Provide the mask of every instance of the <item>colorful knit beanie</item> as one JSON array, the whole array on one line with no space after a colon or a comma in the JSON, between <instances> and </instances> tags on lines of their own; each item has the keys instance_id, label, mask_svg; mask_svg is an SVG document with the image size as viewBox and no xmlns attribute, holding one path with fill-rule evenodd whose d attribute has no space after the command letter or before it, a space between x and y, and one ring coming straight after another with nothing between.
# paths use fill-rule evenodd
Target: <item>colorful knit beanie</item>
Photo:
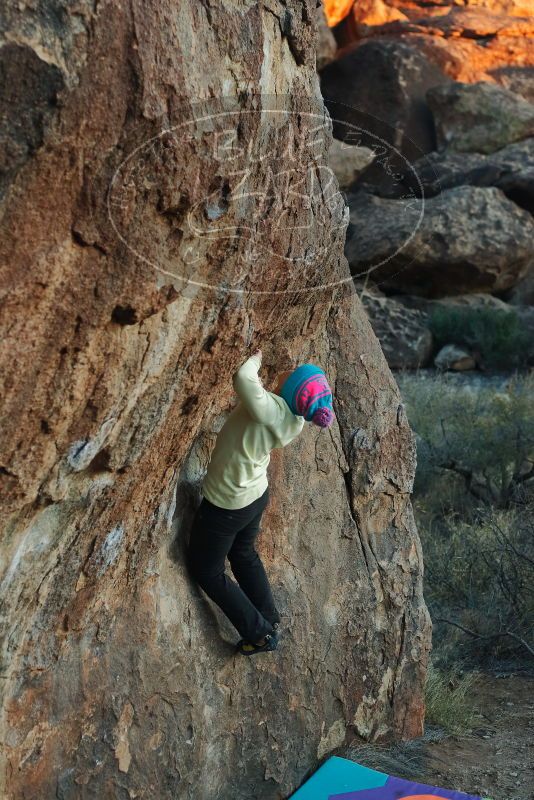
<instances>
[{"instance_id":1,"label":"colorful knit beanie","mask_svg":"<svg viewBox=\"0 0 534 800\"><path fill-rule=\"evenodd\" d=\"M290 374L283 384L280 394L286 402L293 413L304 417L306 421L312 422L321 427L329 427L335 418L332 407L332 393L323 370L316 365L307 363L299 366Z\"/></svg>"}]
</instances>

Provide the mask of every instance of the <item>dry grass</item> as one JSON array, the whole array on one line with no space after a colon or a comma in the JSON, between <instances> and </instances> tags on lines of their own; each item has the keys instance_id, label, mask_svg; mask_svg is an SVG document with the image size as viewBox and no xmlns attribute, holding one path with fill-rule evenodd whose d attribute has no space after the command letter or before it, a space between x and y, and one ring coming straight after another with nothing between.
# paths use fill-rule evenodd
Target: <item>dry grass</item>
<instances>
[{"instance_id":1,"label":"dry grass","mask_svg":"<svg viewBox=\"0 0 534 800\"><path fill-rule=\"evenodd\" d=\"M426 715L427 721L442 728L450 734L464 734L472 729L475 721L476 713L471 694L474 685L478 678L478 672L470 672L460 675L451 670L444 671L436 669L431 663L427 675L425 694L426 698Z\"/></svg>"}]
</instances>

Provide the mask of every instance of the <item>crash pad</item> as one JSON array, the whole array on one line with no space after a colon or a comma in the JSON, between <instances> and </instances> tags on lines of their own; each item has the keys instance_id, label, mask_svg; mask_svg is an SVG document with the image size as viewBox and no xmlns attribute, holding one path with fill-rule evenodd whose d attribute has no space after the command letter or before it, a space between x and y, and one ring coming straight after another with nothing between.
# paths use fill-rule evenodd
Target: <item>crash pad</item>
<instances>
[{"instance_id":1,"label":"crash pad","mask_svg":"<svg viewBox=\"0 0 534 800\"><path fill-rule=\"evenodd\" d=\"M404 780L363 766L353 761L336 756L332 756L324 762L318 770L292 795L290 800L484 800L476 796Z\"/></svg>"}]
</instances>

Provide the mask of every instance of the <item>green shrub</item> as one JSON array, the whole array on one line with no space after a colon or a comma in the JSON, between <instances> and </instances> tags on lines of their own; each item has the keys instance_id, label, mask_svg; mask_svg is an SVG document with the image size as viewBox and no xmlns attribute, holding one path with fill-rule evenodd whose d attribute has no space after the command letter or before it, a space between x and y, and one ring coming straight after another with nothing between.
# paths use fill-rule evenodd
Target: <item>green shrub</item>
<instances>
[{"instance_id":1,"label":"green shrub","mask_svg":"<svg viewBox=\"0 0 534 800\"><path fill-rule=\"evenodd\" d=\"M493 657L529 657L534 617L534 503L501 511L489 508L480 509L468 520L455 515L443 518L417 514L425 562L425 595L434 623L434 638L438 663L484 661Z\"/></svg>"},{"instance_id":2,"label":"green shrub","mask_svg":"<svg viewBox=\"0 0 534 800\"><path fill-rule=\"evenodd\" d=\"M463 486L463 496L504 507L509 506L534 476L534 374L512 378L499 391L482 383L477 386L457 384L452 376L438 376L426 378L404 376L398 379L406 405L409 421L417 436L418 444L418 466L416 478L416 495L442 496L444 484L450 493L451 486Z\"/></svg>"},{"instance_id":3,"label":"green shrub","mask_svg":"<svg viewBox=\"0 0 534 800\"><path fill-rule=\"evenodd\" d=\"M418 461L414 497L414 508L422 542L425 568L425 595L434 623L434 662L439 666L453 662L478 663L494 658L531 658L534 654L532 635L534 620L534 418L534 375L526 375L504 382L462 383L458 376L400 376L399 381L410 422L416 433Z\"/></svg>"},{"instance_id":4,"label":"green shrub","mask_svg":"<svg viewBox=\"0 0 534 800\"><path fill-rule=\"evenodd\" d=\"M495 368L506 368L523 366L528 362L530 346L530 337L516 312L488 307L475 308L448 306L440 306L432 312L428 323L438 347L450 343L466 347L478 353L484 366Z\"/></svg>"},{"instance_id":5,"label":"green shrub","mask_svg":"<svg viewBox=\"0 0 534 800\"><path fill-rule=\"evenodd\" d=\"M426 721L445 729L448 733L461 734L470 730L474 725L476 713L471 694L474 685L478 677L477 672L471 672L461 675L453 670L442 671L434 667L431 662L427 673L425 691Z\"/></svg>"}]
</instances>

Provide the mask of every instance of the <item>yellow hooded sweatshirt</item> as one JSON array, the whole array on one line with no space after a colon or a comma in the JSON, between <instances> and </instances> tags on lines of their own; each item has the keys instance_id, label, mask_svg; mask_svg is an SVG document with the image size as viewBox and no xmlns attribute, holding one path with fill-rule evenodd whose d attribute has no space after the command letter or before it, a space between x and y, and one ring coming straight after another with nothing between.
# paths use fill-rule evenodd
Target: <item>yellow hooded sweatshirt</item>
<instances>
[{"instance_id":1,"label":"yellow hooded sweatshirt","mask_svg":"<svg viewBox=\"0 0 534 800\"><path fill-rule=\"evenodd\" d=\"M202 492L204 497L213 504L226 509L237 509L245 507L261 496L268 487L267 468L270 461L270 450L288 445L302 430L305 422L304 417L293 414L285 400L278 395L265 390L258 375L262 357L254 354L233 375L233 386L240 401L229 415L218 435L203 483Z\"/></svg>"}]
</instances>

